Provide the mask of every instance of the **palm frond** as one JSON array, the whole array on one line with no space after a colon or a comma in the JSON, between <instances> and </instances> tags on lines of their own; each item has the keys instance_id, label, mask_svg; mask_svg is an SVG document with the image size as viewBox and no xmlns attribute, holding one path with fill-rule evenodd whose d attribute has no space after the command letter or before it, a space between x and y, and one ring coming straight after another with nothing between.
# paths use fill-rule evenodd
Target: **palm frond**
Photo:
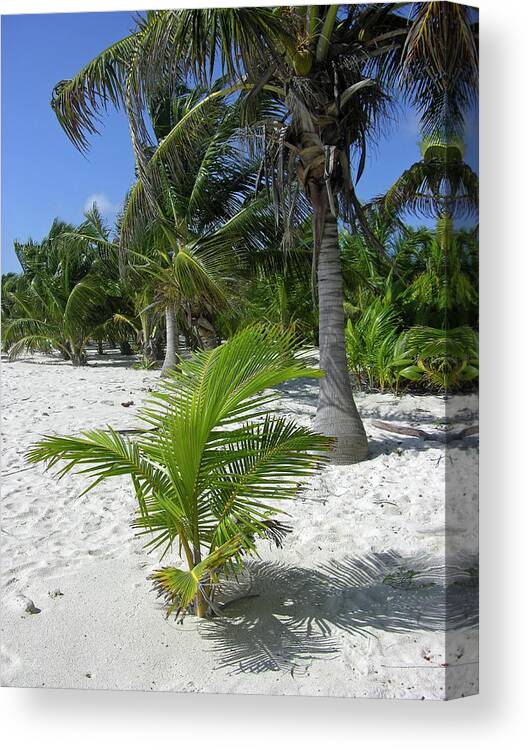
<instances>
[{"instance_id":1,"label":"palm frond","mask_svg":"<svg viewBox=\"0 0 528 750\"><path fill-rule=\"evenodd\" d=\"M441 133L446 137L462 134L467 113L476 102L478 91L478 48L474 9L463 5L435 1L415 5L412 25L406 38L402 54L401 75L402 84L408 96L415 104L420 114L422 131L427 134Z\"/></svg>"},{"instance_id":2,"label":"palm frond","mask_svg":"<svg viewBox=\"0 0 528 750\"><path fill-rule=\"evenodd\" d=\"M478 211L479 191L478 177L468 165L462 162L460 158L454 159L450 157L448 145L444 144L434 156L415 163L403 173L380 200L385 210L390 213L399 214L408 211L430 217L437 218L444 215L462 217L474 214Z\"/></svg>"},{"instance_id":3,"label":"palm frond","mask_svg":"<svg viewBox=\"0 0 528 750\"><path fill-rule=\"evenodd\" d=\"M138 42L138 33L133 33L112 45L92 60L73 79L60 81L54 88L51 104L60 124L74 145L83 151L88 149L90 135L97 134L101 111L105 111L109 104L118 109L124 105L124 91L130 59Z\"/></svg>"}]
</instances>

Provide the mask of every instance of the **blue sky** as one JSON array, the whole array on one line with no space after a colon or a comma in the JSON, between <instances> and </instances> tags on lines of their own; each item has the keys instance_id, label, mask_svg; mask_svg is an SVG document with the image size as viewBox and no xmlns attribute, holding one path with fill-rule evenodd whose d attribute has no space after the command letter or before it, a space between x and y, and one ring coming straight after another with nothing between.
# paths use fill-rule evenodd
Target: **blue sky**
<instances>
[{"instance_id":1,"label":"blue sky","mask_svg":"<svg viewBox=\"0 0 528 750\"><path fill-rule=\"evenodd\" d=\"M133 15L128 13L84 13L14 16L3 16L2 23L2 271L18 270L18 263L13 251L13 239L40 238L46 234L55 215L74 223L80 222L86 204L94 195L109 220L114 219L115 211L134 178L134 163L127 122L123 113L109 112L101 129L101 136L94 136L88 156L80 154L62 131L50 106L52 89L59 80L74 76L81 67L99 52L128 33L133 25Z\"/></svg>"},{"instance_id":2,"label":"blue sky","mask_svg":"<svg viewBox=\"0 0 528 750\"><path fill-rule=\"evenodd\" d=\"M45 235L56 215L67 222L79 223L88 204L95 199L110 224L134 178L133 157L125 114L109 111L100 129L101 135L91 138L91 148L87 156L80 154L62 131L50 106L52 89L58 81L71 77L99 52L128 33L134 25L134 13L95 13L2 16L2 272L17 271L19 267L13 248L13 240L39 239ZM358 187L359 196L364 200L382 192L413 162L419 158L417 122L412 112L403 110L382 141L370 155L364 175ZM476 153L474 148L465 157L475 165Z\"/></svg>"}]
</instances>

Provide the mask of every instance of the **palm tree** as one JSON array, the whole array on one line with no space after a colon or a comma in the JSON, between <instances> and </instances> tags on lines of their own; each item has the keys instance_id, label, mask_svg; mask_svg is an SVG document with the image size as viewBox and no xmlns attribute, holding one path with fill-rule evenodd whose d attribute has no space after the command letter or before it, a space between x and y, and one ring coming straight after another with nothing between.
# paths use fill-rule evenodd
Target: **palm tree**
<instances>
[{"instance_id":1,"label":"palm tree","mask_svg":"<svg viewBox=\"0 0 528 750\"><path fill-rule=\"evenodd\" d=\"M85 221L76 229L70 228L62 234L62 239L74 246L85 248L85 252L97 259L98 273L107 280L111 280L114 287L119 290L119 304L112 319L106 321L95 334L96 340L107 339L114 341L126 341L131 331L142 351L142 364L147 367L152 366L163 357L163 351L153 286L149 277L137 274L129 274L127 278L121 276L119 270L120 245L119 237L122 220L122 213L118 218L116 232L114 236L104 222L95 202L91 209L85 213ZM143 233L137 231L134 236L132 246L142 252L153 243L153 232L147 228Z\"/></svg>"},{"instance_id":2,"label":"palm tree","mask_svg":"<svg viewBox=\"0 0 528 750\"><path fill-rule=\"evenodd\" d=\"M119 295L118 289L100 273L99 260L85 242L76 240L77 231L71 226L55 220L49 233L42 243L16 243L15 248L24 272L6 293L6 301L10 304L9 316L3 327L2 336L3 347L13 359L24 351L58 351L75 365L84 365L86 361L86 346L99 327L112 319Z\"/></svg>"},{"instance_id":3,"label":"palm tree","mask_svg":"<svg viewBox=\"0 0 528 750\"><path fill-rule=\"evenodd\" d=\"M88 489L111 477L130 475L139 506L135 528L153 537L147 546L164 549L162 557L176 546L187 564L187 570L172 566L156 571L152 578L171 610L185 611L192 605L197 616L204 617L209 605L214 611L214 597L220 574L228 575L240 569L244 555L256 552L256 538L270 538L280 543L287 528L275 517L280 511L276 504L296 496L300 481L321 466L329 440L270 412L273 397L263 391L295 377L316 377L321 375L293 353L293 336L274 328L253 327L240 332L217 348L195 354L167 379L142 410L142 419L149 428L134 442L111 429L86 432L79 437L47 436L32 447L27 455L30 462L46 461L50 468L63 461L67 462L58 475L63 476L75 467L92 480Z\"/></svg>"},{"instance_id":4,"label":"palm tree","mask_svg":"<svg viewBox=\"0 0 528 750\"><path fill-rule=\"evenodd\" d=\"M478 213L479 185L478 177L468 164L464 163L464 143L460 140L448 140L442 137L436 136L423 139L420 145L422 159L415 163L400 176L381 200L384 209L390 213L400 215L407 210L420 215L436 218L456 218L461 221L465 216Z\"/></svg>"},{"instance_id":5,"label":"palm tree","mask_svg":"<svg viewBox=\"0 0 528 750\"><path fill-rule=\"evenodd\" d=\"M319 431L337 438L334 459L346 463L366 458L367 439L353 399L345 357L343 297L338 241L337 218L340 209L344 219L355 212L365 233L369 230L354 188L365 166L367 140L383 117L387 93L398 83L418 109L425 132L460 131L467 106L474 100L478 77L474 21L469 8L438 2L409 5L408 11L393 2L368 5L214 9L149 12L134 34L112 46L84 68L73 80L60 82L52 102L61 124L77 146L86 148L88 136L95 131L97 110L108 102L126 107L130 121L138 168L144 178L149 151L149 133L144 120L145 103L163 86L172 85L188 73L200 80L210 80L217 58L233 85L243 92L248 114L261 96L273 99L276 112L265 120L261 131L275 199L288 212L287 188L296 176L312 209L318 283L320 364L326 374L321 383L316 422ZM357 174L352 177L351 163L358 162Z\"/></svg>"},{"instance_id":6,"label":"palm tree","mask_svg":"<svg viewBox=\"0 0 528 750\"><path fill-rule=\"evenodd\" d=\"M139 316L134 307L134 296L131 289L120 279L118 262L119 252L119 245L103 218L95 201L84 215L84 220L78 227L67 229L61 233L61 242L70 247L73 253L79 248L91 260L93 272L103 280L108 289L111 285L115 312L111 318L103 320L98 328L92 334L98 345L99 354L103 353L103 340L118 342L122 354L132 354L129 339L132 332L138 339L141 328L136 320Z\"/></svg>"},{"instance_id":7,"label":"palm tree","mask_svg":"<svg viewBox=\"0 0 528 750\"><path fill-rule=\"evenodd\" d=\"M114 314L109 306L106 292L102 290L100 280L95 278L85 278L77 283L69 292L64 292L53 278L39 278L38 283L25 291L9 293L14 305L13 317L7 324L3 332L3 346L11 358L15 358L25 351L58 351L75 366L87 364L86 347L106 315L108 320Z\"/></svg>"},{"instance_id":8,"label":"palm tree","mask_svg":"<svg viewBox=\"0 0 528 750\"><path fill-rule=\"evenodd\" d=\"M467 258L465 241L471 233L455 231L454 222L461 223L465 217L478 214L479 188L478 177L464 161L464 143L459 139L432 136L423 139L420 145L422 159L414 164L400 176L383 197L376 202L391 215L400 215L406 211L436 219L436 231L428 236L424 256L424 266L420 273L413 278L403 295L404 300L417 309L426 322L441 326L460 325L466 315L477 306L477 294L475 280L462 266Z\"/></svg>"},{"instance_id":9,"label":"palm tree","mask_svg":"<svg viewBox=\"0 0 528 750\"><path fill-rule=\"evenodd\" d=\"M163 119L158 107L153 107L153 120L161 140L151 154L143 176L138 179L130 194L120 223L121 240L132 273L136 278L139 272L150 276L156 299L163 310L166 322L166 353L161 375L167 375L178 360L179 320L191 328L196 309L226 309L228 305L228 289L247 253L260 251L274 235L273 216L265 196L253 197L254 163L241 149L238 139L236 110L227 107L221 96L198 89L191 92L182 88L168 100L163 98ZM144 234L145 226L150 227L152 242L147 250L133 250L136 233ZM155 180L157 190L151 190Z\"/></svg>"},{"instance_id":10,"label":"palm tree","mask_svg":"<svg viewBox=\"0 0 528 750\"><path fill-rule=\"evenodd\" d=\"M141 349L142 354L141 365L146 368L154 367L163 357L163 347L160 316L156 308L155 294L152 286L143 279L141 283L135 286L134 284L125 285L132 303L133 313L127 320L135 332L137 341Z\"/></svg>"}]
</instances>

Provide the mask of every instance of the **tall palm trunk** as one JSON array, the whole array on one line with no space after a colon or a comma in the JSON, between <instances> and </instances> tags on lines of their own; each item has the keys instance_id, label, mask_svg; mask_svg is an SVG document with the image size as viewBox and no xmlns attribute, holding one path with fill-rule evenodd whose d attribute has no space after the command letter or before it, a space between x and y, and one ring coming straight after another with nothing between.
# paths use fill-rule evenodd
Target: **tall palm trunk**
<instances>
[{"instance_id":1,"label":"tall palm trunk","mask_svg":"<svg viewBox=\"0 0 528 750\"><path fill-rule=\"evenodd\" d=\"M315 429L322 434L337 438L333 458L334 463L343 464L355 463L367 458L368 450L366 434L353 398L345 351L342 275L339 252L337 221L330 211L326 209L322 231L318 265L319 329L320 368L326 372L320 383L319 398L315 422Z\"/></svg>"},{"instance_id":2,"label":"tall palm trunk","mask_svg":"<svg viewBox=\"0 0 528 750\"><path fill-rule=\"evenodd\" d=\"M165 311L166 329L166 347L164 360L161 373L162 377L166 376L177 363L179 358L179 351L178 342L179 336L176 312L174 305L168 305Z\"/></svg>"}]
</instances>

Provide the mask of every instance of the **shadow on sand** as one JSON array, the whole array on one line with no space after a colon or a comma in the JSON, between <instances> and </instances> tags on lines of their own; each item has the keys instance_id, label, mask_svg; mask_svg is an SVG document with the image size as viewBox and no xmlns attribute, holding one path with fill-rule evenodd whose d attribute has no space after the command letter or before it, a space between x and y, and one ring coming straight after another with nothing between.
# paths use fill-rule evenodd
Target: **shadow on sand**
<instances>
[{"instance_id":1,"label":"shadow on sand","mask_svg":"<svg viewBox=\"0 0 528 750\"><path fill-rule=\"evenodd\" d=\"M318 381L310 378L300 378L294 381L289 381L274 388L282 402L280 408L297 418L307 417L311 419L315 416L319 385ZM445 448L442 442L428 441L415 437L392 434L365 423L369 445L369 458L373 459L381 455L388 455L395 452L410 451L420 452L435 448ZM401 399L393 396L393 404L366 409L361 403L359 409L363 419L382 419L398 424L402 423L416 425L422 427L431 424L436 426L446 423L446 419L434 415L422 409L417 406L410 420L408 411L396 409ZM478 437L465 439L463 447L475 447L478 443ZM468 423L472 423L472 415L465 415ZM392 408L390 416L386 416L388 408ZM456 444L462 446L461 442Z\"/></svg>"},{"instance_id":2,"label":"shadow on sand","mask_svg":"<svg viewBox=\"0 0 528 750\"><path fill-rule=\"evenodd\" d=\"M95 368L103 368L107 367L114 368L129 368L141 359L136 355L122 355L117 351L111 350L100 356L92 350L87 350L88 359L85 365L74 369L76 369L80 372L86 369ZM46 367L51 366L60 366L70 368L74 368L73 364L56 353L52 353L45 356L39 355L33 356L29 353L24 356L17 357L16 362ZM9 358L2 354L2 361L9 362Z\"/></svg>"},{"instance_id":3,"label":"shadow on sand","mask_svg":"<svg viewBox=\"0 0 528 750\"><path fill-rule=\"evenodd\" d=\"M332 561L317 570L260 562L249 564L243 581L230 585L224 596L228 602L224 615L202 622L200 631L218 657L220 666L235 672L295 671L307 667L312 659L338 658L343 633L358 635L374 634L376 630L392 632L427 631L444 631L477 626L478 619L478 593L476 583L467 571L460 568L447 574L444 568L421 559L404 559L393 552L356 559L347 556L338 561ZM242 597L230 603L230 598Z\"/></svg>"},{"instance_id":4,"label":"shadow on sand","mask_svg":"<svg viewBox=\"0 0 528 750\"><path fill-rule=\"evenodd\" d=\"M291 400L303 407L312 407L314 415L317 404L319 388L319 383L318 379L310 378L298 378L295 380L291 380L276 386L272 389L279 395L279 398ZM301 410L307 414L308 412L305 408Z\"/></svg>"}]
</instances>

